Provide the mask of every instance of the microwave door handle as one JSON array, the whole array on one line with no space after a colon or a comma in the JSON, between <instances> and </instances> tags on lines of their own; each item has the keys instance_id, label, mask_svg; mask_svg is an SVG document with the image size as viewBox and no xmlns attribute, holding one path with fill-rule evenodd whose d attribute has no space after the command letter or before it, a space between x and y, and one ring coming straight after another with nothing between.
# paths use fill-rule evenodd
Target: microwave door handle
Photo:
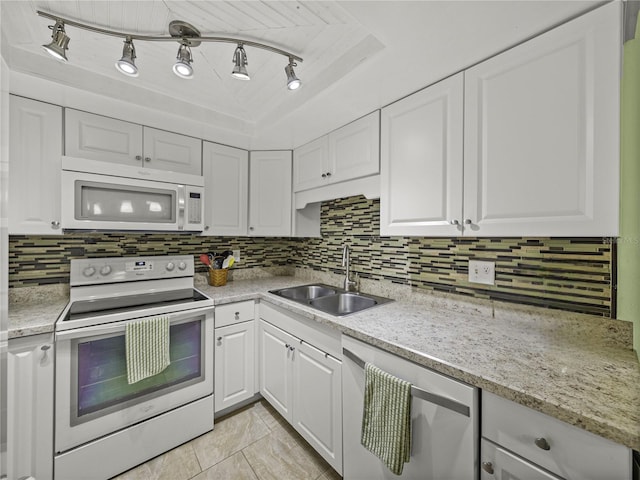
<instances>
[{"instance_id":1,"label":"microwave door handle","mask_svg":"<svg viewBox=\"0 0 640 480\"><path fill-rule=\"evenodd\" d=\"M186 193L186 185L178 185L177 192L178 190L178 230L183 230L185 223Z\"/></svg>"}]
</instances>

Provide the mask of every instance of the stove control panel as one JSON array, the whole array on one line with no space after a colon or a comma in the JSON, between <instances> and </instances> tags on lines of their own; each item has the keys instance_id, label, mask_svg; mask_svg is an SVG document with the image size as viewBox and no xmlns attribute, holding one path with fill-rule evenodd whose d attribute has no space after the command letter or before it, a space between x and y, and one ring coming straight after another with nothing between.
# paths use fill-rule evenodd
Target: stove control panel
<instances>
[{"instance_id":1,"label":"stove control panel","mask_svg":"<svg viewBox=\"0 0 640 480\"><path fill-rule=\"evenodd\" d=\"M112 257L88 259L72 259L70 270L70 286L90 285L134 281L193 277L195 271L194 264L194 257L190 255L171 255L169 256L120 257Z\"/></svg>"}]
</instances>

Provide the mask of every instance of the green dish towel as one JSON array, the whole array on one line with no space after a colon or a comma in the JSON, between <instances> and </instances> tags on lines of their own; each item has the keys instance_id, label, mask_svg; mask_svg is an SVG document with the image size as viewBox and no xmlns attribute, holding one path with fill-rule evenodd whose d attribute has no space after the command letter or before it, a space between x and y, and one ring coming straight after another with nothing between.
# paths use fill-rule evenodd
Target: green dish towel
<instances>
[{"instance_id":1,"label":"green dish towel","mask_svg":"<svg viewBox=\"0 0 640 480\"><path fill-rule=\"evenodd\" d=\"M361 441L362 445L382 460L392 473L399 475L403 472L404 463L409 463L411 451L411 383L396 377L367 362L365 366L365 386Z\"/></svg>"},{"instance_id":2,"label":"green dish towel","mask_svg":"<svg viewBox=\"0 0 640 480\"><path fill-rule=\"evenodd\" d=\"M132 384L159 373L169 366L170 362L169 339L169 317L156 317L156 318L127 323L125 332L127 377L128 383Z\"/></svg>"}]
</instances>

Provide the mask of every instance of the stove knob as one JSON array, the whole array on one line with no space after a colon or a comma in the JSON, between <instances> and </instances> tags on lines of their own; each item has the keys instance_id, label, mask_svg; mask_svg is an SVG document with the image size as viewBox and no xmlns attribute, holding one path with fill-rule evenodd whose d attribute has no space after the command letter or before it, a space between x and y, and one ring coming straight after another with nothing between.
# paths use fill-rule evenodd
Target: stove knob
<instances>
[{"instance_id":1,"label":"stove knob","mask_svg":"<svg viewBox=\"0 0 640 480\"><path fill-rule=\"evenodd\" d=\"M110 274L112 270L112 268L108 265L104 265L100 270L100 274L104 276L106 276Z\"/></svg>"},{"instance_id":2,"label":"stove knob","mask_svg":"<svg viewBox=\"0 0 640 480\"><path fill-rule=\"evenodd\" d=\"M94 275L96 271L96 269L92 266L88 266L90 267L86 267L83 271L83 275L86 277L90 277Z\"/></svg>"},{"instance_id":3,"label":"stove knob","mask_svg":"<svg viewBox=\"0 0 640 480\"><path fill-rule=\"evenodd\" d=\"M185 270L187 266L185 262L181 261L178 265L179 270Z\"/></svg>"},{"instance_id":4,"label":"stove knob","mask_svg":"<svg viewBox=\"0 0 640 480\"><path fill-rule=\"evenodd\" d=\"M170 262L166 264L166 270L169 271L173 271L175 267L174 263L172 262Z\"/></svg>"}]
</instances>

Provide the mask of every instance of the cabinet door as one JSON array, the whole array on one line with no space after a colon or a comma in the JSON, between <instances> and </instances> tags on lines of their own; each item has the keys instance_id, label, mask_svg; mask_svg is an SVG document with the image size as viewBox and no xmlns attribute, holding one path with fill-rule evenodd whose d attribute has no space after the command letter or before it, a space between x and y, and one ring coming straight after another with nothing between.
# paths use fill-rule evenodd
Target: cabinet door
<instances>
[{"instance_id":1,"label":"cabinet door","mask_svg":"<svg viewBox=\"0 0 640 480\"><path fill-rule=\"evenodd\" d=\"M521 458L516 456L486 440L482 438L481 445L481 480L560 480L560 478L543 470Z\"/></svg>"},{"instance_id":2,"label":"cabinet door","mask_svg":"<svg viewBox=\"0 0 640 480\"><path fill-rule=\"evenodd\" d=\"M243 150L203 141L203 171L205 183L205 218L204 235L227 235L242 236L247 234L248 202L248 152Z\"/></svg>"},{"instance_id":3,"label":"cabinet door","mask_svg":"<svg viewBox=\"0 0 640 480\"><path fill-rule=\"evenodd\" d=\"M52 335L40 335L32 337L26 337L9 341L7 372L7 459L8 479L30 478L44 480L53 478L53 435L54 367L53 360L54 356Z\"/></svg>"},{"instance_id":4,"label":"cabinet door","mask_svg":"<svg viewBox=\"0 0 640 480\"><path fill-rule=\"evenodd\" d=\"M66 108L65 113L65 152L67 156L138 166L142 164L143 147L142 142L142 126L112 118L71 109Z\"/></svg>"},{"instance_id":5,"label":"cabinet door","mask_svg":"<svg viewBox=\"0 0 640 480\"><path fill-rule=\"evenodd\" d=\"M215 347L215 413L254 396L256 390L254 382L255 376L254 367L255 363L254 320L244 322L215 329L216 342Z\"/></svg>"},{"instance_id":6,"label":"cabinet door","mask_svg":"<svg viewBox=\"0 0 640 480\"><path fill-rule=\"evenodd\" d=\"M618 235L620 102L621 34L622 4L615 2L578 18L471 68L465 73L465 147L464 180L465 186L464 217L472 222L467 234L506 236L614 236Z\"/></svg>"},{"instance_id":7,"label":"cabinet door","mask_svg":"<svg viewBox=\"0 0 640 480\"><path fill-rule=\"evenodd\" d=\"M342 391L341 362L308 344L299 342L294 346L293 371L293 424L296 429L320 454L338 473L342 473Z\"/></svg>"},{"instance_id":8,"label":"cabinet door","mask_svg":"<svg viewBox=\"0 0 640 480\"><path fill-rule=\"evenodd\" d=\"M175 133L148 127L144 127L144 165L149 168L198 175L202 175L202 140L200 139Z\"/></svg>"},{"instance_id":9,"label":"cabinet door","mask_svg":"<svg viewBox=\"0 0 640 480\"><path fill-rule=\"evenodd\" d=\"M293 155L293 191L296 192L316 187L321 186L327 183L329 148L328 136L326 135L317 139L294 150Z\"/></svg>"},{"instance_id":10,"label":"cabinet door","mask_svg":"<svg viewBox=\"0 0 640 480\"><path fill-rule=\"evenodd\" d=\"M380 199L381 235L407 235L452 236L461 234L463 162L463 74L457 74L423 90L382 109L381 126L381 194Z\"/></svg>"},{"instance_id":11,"label":"cabinet door","mask_svg":"<svg viewBox=\"0 0 640 480\"><path fill-rule=\"evenodd\" d=\"M292 421L292 364L291 359L294 354L292 347L298 343L294 337L261 319L259 328L260 382L260 392L275 409L286 419L290 422Z\"/></svg>"},{"instance_id":12,"label":"cabinet door","mask_svg":"<svg viewBox=\"0 0 640 480\"><path fill-rule=\"evenodd\" d=\"M292 186L291 187L292 172L291 151L263 151L250 153L250 181L249 236L291 236L291 230Z\"/></svg>"},{"instance_id":13,"label":"cabinet door","mask_svg":"<svg viewBox=\"0 0 640 480\"><path fill-rule=\"evenodd\" d=\"M62 111L60 107L16 96L10 96L9 154L8 229L10 234L61 234L60 223L61 186L60 182L62 146Z\"/></svg>"},{"instance_id":14,"label":"cabinet door","mask_svg":"<svg viewBox=\"0 0 640 480\"><path fill-rule=\"evenodd\" d=\"M334 183L358 178L379 173L380 161L380 150L379 146L380 134L380 112L376 111L334 131L329 134L329 169L326 173L330 182Z\"/></svg>"}]
</instances>

